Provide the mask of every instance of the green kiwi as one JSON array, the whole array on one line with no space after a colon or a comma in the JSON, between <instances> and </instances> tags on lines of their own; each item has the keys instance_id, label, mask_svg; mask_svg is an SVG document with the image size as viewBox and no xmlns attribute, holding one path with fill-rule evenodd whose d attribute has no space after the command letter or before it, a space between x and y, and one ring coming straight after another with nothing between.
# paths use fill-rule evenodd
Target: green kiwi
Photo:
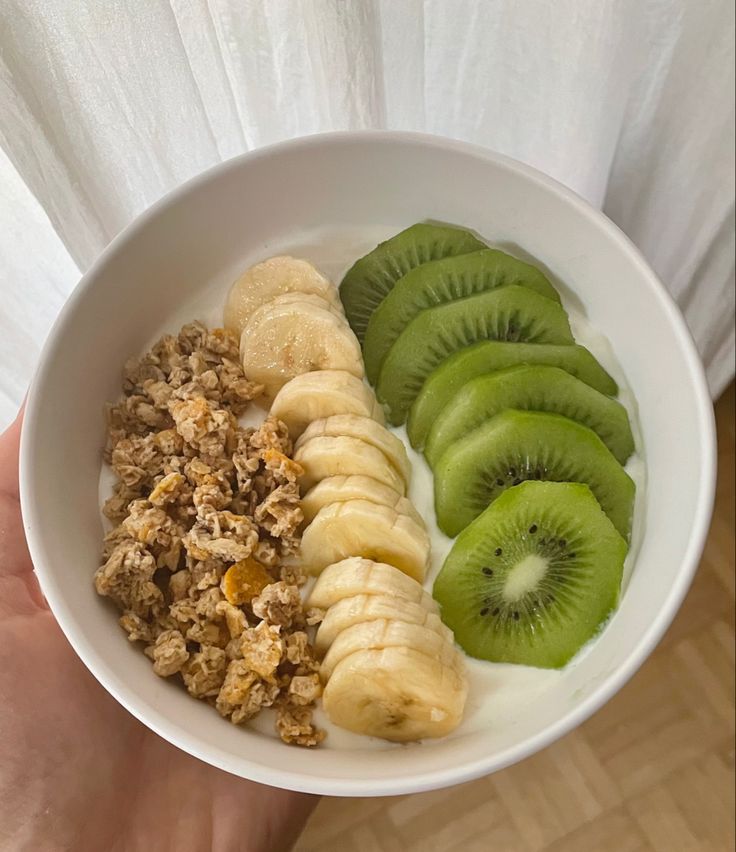
<instances>
[{"instance_id":1,"label":"green kiwi","mask_svg":"<svg viewBox=\"0 0 736 852\"><path fill-rule=\"evenodd\" d=\"M628 540L635 492L634 483L599 437L589 428L557 414L507 410L494 417L447 448L434 468L435 503L438 525L449 536L455 536L469 524L506 489L529 479L562 482L581 482L588 485L603 509L621 535Z\"/></svg>"},{"instance_id":2,"label":"green kiwi","mask_svg":"<svg viewBox=\"0 0 736 852\"><path fill-rule=\"evenodd\" d=\"M386 406L388 420L395 425L402 424L412 403L428 375L446 358L457 350L483 340L522 341L532 343L568 344L574 343L566 313L559 304L525 287L509 285L500 288L426 309L415 316L393 343L383 362L376 387L377 398Z\"/></svg>"},{"instance_id":3,"label":"green kiwi","mask_svg":"<svg viewBox=\"0 0 736 852\"><path fill-rule=\"evenodd\" d=\"M432 593L441 606L442 620L453 630L457 641L469 655L486 660L549 668L562 668L600 629L617 604L627 546L586 485L575 483L527 482L507 490L460 534L435 582Z\"/></svg>"},{"instance_id":4,"label":"green kiwi","mask_svg":"<svg viewBox=\"0 0 736 852\"><path fill-rule=\"evenodd\" d=\"M468 231L456 227L419 223L408 228L381 244L354 264L344 276L339 291L348 320L358 339L362 342L371 315L399 278L421 264L445 257L463 254L485 248L485 244Z\"/></svg>"},{"instance_id":5,"label":"green kiwi","mask_svg":"<svg viewBox=\"0 0 736 852\"><path fill-rule=\"evenodd\" d=\"M559 302L559 295L544 275L534 267L498 250L486 249L479 251L429 262L411 270L396 282L393 288L373 313L368 324L364 340L363 352L367 378L375 385L384 357L396 338L417 313L426 308L511 284L526 286L545 296Z\"/></svg>"},{"instance_id":6,"label":"green kiwi","mask_svg":"<svg viewBox=\"0 0 736 852\"><path fill-rule=\"evenodd\" d=\"M432 424L449 401L465 383L474 378L494 371L521 364L545 364L561 368L601 393L615 396L619 392L616 383L600 365L586 348L578 345L547 345L485 341L455 352L444 361L429 375L411 408L407 428L409 440L416 449L423 447Z\"/></svg>"},{"instance_id":7,"label":"green kiwi","mask_svg":"<svg viewBox=\"0 0 736 852\"><path fill-rule=\"evenodd\" d=\"M556 413L576 421L592 429L602 440L620 463L624 464L634 450L634 442L626 409L618 402L600 393L557 367L536 365L529 366L521 365L471 379L453 396L434 421L425 445L425 457L433 467L447 448L462 437L505 409L528 410Z\"/></svg>"}]
</instances>

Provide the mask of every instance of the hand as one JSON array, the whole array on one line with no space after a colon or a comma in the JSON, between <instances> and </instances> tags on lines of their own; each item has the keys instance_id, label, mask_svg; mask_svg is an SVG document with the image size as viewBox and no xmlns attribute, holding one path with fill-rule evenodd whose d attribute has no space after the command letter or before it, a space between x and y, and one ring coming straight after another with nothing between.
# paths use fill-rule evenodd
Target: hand
<instances>
[{"instance_id":1,"label":"hand","mask_svg":"<svg viewBox=\"0 0 736 852\"><path fill-rule=\"evenodd\" d=\"M0 848L18 850L146 850L188 852L290 849L317 800L309 796L271 788L234 777L189 757L141 725L108 695L77 658L47 608L34 575L22 527L18 490L19 418L0 438Z\"/></svg>"}]
</instances>

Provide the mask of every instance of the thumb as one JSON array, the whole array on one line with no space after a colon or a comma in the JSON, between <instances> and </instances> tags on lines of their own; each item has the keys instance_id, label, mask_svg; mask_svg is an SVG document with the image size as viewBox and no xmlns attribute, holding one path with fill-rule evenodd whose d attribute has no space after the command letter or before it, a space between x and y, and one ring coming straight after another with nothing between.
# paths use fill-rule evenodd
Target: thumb
<instances>
[{"instance_id":1,"label":"thumb","mask_svg":"<svg viewBox=\"0 0 736 852\"><path fill-rule=\"evenodd\" d=\"M24 403L15 420L0 437L0 495L18 501L19 497L19 452L20 436L23 417Z\"/></svg>"},{"instance_id":2,"label":"thumb","mask_svg":"<svg viewBox=\"0 0 736 852\"><path fill-rule=\"evenodd\" d=\"M18 457L23 410L21 409L15 421L0 437L0 578L16 578L25 585L36 603L42 603L42 598L33 573L33 567L27 547L20 509L18 471ZM4 590L4 596L8 591L7 586Z\"/></svg>"}]
</instances>

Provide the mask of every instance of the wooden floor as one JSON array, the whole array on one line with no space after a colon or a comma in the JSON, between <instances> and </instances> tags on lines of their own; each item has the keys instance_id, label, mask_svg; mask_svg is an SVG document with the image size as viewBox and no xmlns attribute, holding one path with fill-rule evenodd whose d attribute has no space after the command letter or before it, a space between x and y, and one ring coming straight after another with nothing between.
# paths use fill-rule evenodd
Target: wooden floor
<instances>
[{"instance_id":1,"label":"wooden floor","mask_svg":"<svg viewBox=\"0 0 736 852\"><path fill-rule=\"evenodd\" d=\"M715 516L704 556L687 600L660 646L631 682L586 724L538 755L494 775L447 790L402 797L375 799L323 799L296 847L299 852L556 852L708 852L734 849L734 385L716 405L719 433L719 477Z\"/></svg>"}]
</instances>

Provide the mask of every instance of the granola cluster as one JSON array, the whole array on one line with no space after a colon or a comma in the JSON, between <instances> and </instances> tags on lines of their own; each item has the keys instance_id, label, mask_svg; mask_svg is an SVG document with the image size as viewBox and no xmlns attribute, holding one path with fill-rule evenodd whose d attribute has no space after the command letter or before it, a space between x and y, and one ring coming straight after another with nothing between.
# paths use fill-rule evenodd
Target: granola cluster
<instances>
[{"instance_id":1,"label":"granola cluster","mask_svg":"<svg viewBox=\"0 0 736 852\"><path fill-rule=\"evenodd\" d=\"M112 599L121 611L120 623L131 641L141 641L157 675L180 678L190 695L211 702L222 715L238 725L254 717L262 707L275 707L277 732L285 742L313 746L325 735L313 725L312 712L320 691L318 666L305 629L312 619L304 612L298 587L306 581L293 557L299 546L298 528L302 520L298 489L299 465L291 459L292 447L285 424L270 417L257 429L239 427L237 418L263 389L247 380L240 365L237 339L228 331L191 323L176 336L165 335L144 358L130 360L124 367L123 400L108 408L108 442L106 457L118 479L103 511L115 526L104 538L102 564L94 577L98 593Z\"/></svg>"}]
</instances>

